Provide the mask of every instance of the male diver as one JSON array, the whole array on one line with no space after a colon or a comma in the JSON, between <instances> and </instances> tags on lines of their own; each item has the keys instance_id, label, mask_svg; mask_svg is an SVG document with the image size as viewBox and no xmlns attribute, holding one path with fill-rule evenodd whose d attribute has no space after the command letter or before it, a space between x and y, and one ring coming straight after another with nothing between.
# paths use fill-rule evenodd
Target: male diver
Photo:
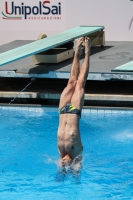
<instances>
[{"instance_id":1,"label":"male diver","mask_svg":"<svg viewBox=\"0 0 133 200\"><path fill-rule=\"evenodd\" d=\"M58 131L58 149L60 156L60 163L62 167L69 166L74 162L77 163L81 160L81 155L83 148L80 135L79 125L79 121L81 117L81 113L84 103L84 89L89 70L89 63L90 45L90 41L88 37L83 37L78 39L75 51L74 59L72 64L70 76L67 85L63 91L60 98L59 109L59 115L60 115ZM80 51L83 43L84 43L85 49L85 57L81 69L79 63Z\"/></svg>"}]
</instances>

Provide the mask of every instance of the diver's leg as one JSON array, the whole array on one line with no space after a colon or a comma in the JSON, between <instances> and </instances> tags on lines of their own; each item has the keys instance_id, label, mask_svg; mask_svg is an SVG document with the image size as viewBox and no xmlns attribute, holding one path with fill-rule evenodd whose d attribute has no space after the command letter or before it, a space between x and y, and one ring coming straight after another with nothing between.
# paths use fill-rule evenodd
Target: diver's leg
<instances>
[{"instance_id":1,"label":"diver's leg","mask_svg":"<svg viewBox=\"0 0 133 200\"><path fill-rule=\"evenodd\" d=\"M77 109L82 110L82 108L84 104L84 89L86 81L88 76L89 68L89 60L90 50L90 46L89 44L90 42L88 37L85 37L85 58L81 67L80 73L78 79L75 89L74 93L73 94L71 102Z\"/></svg>"},{"instance_id":2,"label":"diver's leg","mask_svg":"<svg viewBox=\"0 0 133 200\"><path fill-rule=\"evenodd\" d=\"M67 85L63 91L60 98L59 109L66 105L66 104L71 102L71 99L75 89L79 74L80 70L79 61L80 51L84 38L79 38L77 42L76 49L75 48L75 53L71 69L70 76L69 80L68 81Z\"/></svg>"}]
</instances>

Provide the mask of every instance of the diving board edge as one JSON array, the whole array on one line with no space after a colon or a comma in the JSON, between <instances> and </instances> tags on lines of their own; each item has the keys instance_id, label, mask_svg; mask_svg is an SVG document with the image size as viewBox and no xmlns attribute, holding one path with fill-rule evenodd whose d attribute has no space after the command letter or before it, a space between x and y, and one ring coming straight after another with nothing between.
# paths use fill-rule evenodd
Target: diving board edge
<instances>
[{"instance_id":1,"label":"diving board edge","mask_svg":"<svg viewBox=\"0 0 133 200\"><path fill-rule=\"evenodd\" d=\"M115 68L116 69L110 70L113 72L133 72L133 61L129 61L131 62L128 62Z\"/></svg>"}]
</instances>

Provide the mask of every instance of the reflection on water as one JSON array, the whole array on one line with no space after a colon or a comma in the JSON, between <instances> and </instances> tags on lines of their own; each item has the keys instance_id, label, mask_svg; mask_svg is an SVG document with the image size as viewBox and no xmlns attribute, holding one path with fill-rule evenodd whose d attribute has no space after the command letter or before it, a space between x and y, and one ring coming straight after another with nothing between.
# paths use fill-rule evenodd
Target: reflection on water
<instances>
[{"instance_id":1,"label":"reflection on water","mask_svg":"<svg viewBox=\"0 0 133 200\"><path fill-rule=\"evenodd\" d=\"M124 142L128 143L127 142L129 143L133 141L133 132L130 132L130 130L125 130L119 133L116 133L115 137L114 135L113 138L118 141Z\"/></svg>"}]
</instances>

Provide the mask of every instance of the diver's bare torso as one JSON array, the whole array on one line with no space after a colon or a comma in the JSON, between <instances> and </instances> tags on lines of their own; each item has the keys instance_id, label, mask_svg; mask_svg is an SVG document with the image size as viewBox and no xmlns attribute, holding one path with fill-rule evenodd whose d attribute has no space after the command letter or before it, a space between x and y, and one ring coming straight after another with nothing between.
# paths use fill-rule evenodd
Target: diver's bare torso
<instances>
[{"instance_id":1,"label":"diver's bare torso","mask_svg":"<svg viewBox=\"0 0 133 200\"><path fill-rule=\"evenodd\" d=\"M81 141L79 129L79 123L80 117L78 115L74 114L61 114L60 116L60 120L58 130L58 148L60 155L62 158L66 155L68 154L71 158L72 159L76 158L76 157L82 153L83 147Z\"/></svg>"}]
</instances>

